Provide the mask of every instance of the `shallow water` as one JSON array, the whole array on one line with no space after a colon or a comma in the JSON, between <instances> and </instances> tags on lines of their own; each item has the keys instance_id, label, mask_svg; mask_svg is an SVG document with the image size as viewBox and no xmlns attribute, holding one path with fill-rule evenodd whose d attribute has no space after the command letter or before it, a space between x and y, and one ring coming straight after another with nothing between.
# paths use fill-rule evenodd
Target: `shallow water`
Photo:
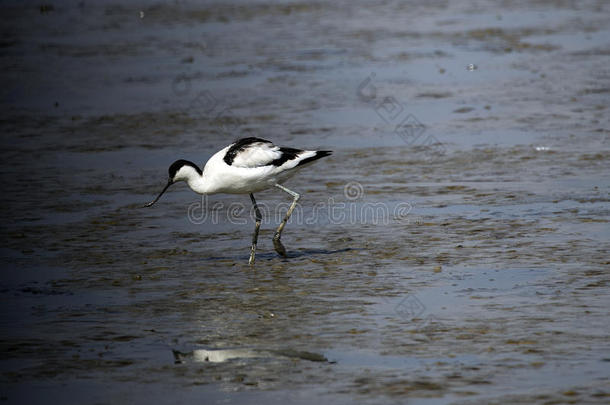
<instances>
[{"instance_id":1,"label":"shallow water","mask_svg":"<svg viewBox=\"0 0 610 405\"><path fill-rule=\"evenodd\" d=\"M610 190L609 105L610 10L604 1L487 2L385 2L376 6L353 1L302 3L242 2L202 5L186 2L139 5L12 2L2 4L2 120L2 226L1 399L7 403L45 403L52 397L63 403L286 403L528 403L606 403L610 397L609 244ZM169 163L180 157L202 163L215 151L242 135L262 136L282 145L335 150L332 156L305 170L287 184L304 195L282 237L290 256L284 260L274 253L270 237L290 199L274 190L256 195L265 213L255 268L247 266L252 221L248 196L197 196L180 184L151 209L139 209L162 188Z\"/></svg>"}]
</instances>

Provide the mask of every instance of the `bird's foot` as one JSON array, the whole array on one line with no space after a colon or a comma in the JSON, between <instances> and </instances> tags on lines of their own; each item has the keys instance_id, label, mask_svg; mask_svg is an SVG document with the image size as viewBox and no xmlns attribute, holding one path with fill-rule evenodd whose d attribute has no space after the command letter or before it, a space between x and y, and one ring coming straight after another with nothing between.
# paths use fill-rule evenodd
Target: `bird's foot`
<instances>
[{"instance_id":1,"label":"bird's foot","mask_svg":"<svg viewBox=\"0 0 610 405\"><path fill-rule=\"evenodd\" d=\"M287 256L285 247L284 247L279 238L274 237L273 240L274 247L276 251L280 256L285 257Z\"/></svg>"}]
</instances>

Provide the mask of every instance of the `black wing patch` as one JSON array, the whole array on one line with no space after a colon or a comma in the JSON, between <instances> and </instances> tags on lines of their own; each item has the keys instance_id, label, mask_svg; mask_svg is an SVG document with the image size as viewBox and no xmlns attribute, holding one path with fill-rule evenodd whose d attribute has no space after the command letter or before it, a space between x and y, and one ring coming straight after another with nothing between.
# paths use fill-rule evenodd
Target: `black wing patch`
<instances>
[{"instance_id":1,"label":"black wing patch","mask_svg":"<svg viewBox=\"0 0 610 405\"><path fill-rule=\"evenodd\" d=\"M269 164L279 167L288 161L296 159L303 150L292 148L284 147L280 147L278 152L281 152L281 156L270 162Z\"/></svg>"},{"instance_id":2,"label":"black wing patch","mask_svg":"<svg viewBox=\"0 0 610 405\"><path fill-rule=\"evenodd\" d=\"M254 143L272 143L272 142L260 138L252 137L248 137L246 138L242 138L237 140L229 149L226 153L223 159L227 165L232 165L234 159L239 152L244 150L250 145Z\"/></svg>"},{"instance_id":3,"label":"black wing patch","mask_svg":"<svg viewBox=\"0 0 610 405\"><path fill-rule=\"evenodd\" d=\"M300 166L311 162L321 158L324 157L328 156L332 154L332 151L316 151L315 155L302 160L296 166Z\"/></svg>"}]
</instances>

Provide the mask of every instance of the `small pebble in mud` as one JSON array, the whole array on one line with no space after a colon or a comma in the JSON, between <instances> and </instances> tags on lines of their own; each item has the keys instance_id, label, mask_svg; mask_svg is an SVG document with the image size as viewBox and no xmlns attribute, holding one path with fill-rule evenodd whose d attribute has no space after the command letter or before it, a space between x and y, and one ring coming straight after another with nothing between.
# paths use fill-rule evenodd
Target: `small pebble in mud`
<instances>
[{"instance_id":1,"label":"small pebble in mud","mask_svg":"<svg viewBox=\"0 0 610 405\"><path fill-rule=\"evenodd\" d=\"M267 312L269 313L264 313L261 317L264 319L271 319L275 317L275 314L271 312Z\"/></svg>"},{"instance_id":2,"label":"small pebble in mud","mask_svg":"<svg viewBox=\"0 0 610 405\"><path fill-rule=\"evenodd\" d=\"M469 71L473 71L479 68L478 67L478 66L474 64L468 64L466 68Z\"/></svg>"}]
</instances>

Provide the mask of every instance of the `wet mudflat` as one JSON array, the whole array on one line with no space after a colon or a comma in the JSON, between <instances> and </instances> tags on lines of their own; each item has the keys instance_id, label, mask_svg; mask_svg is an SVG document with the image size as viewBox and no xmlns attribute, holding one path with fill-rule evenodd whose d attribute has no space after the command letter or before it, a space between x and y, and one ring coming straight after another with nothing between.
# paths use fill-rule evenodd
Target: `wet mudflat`
<instances>
[{"instance_id":1,"label":"wet mudflat","mask_svg":"<svg viewBox=\"0 0 610 405\"><path fill-rule=\"evenodd\" d=\"M484 2L459 4L387 2L374 7L356 2L191 4L96 5L56 2L53 7L19 3L3 5L2 64L2 243L1 393L4 403L43 403L54 397L64 403L286 403L506 403L608 403L610 371L610 258L610 162L608 5L603 2ZM244 135L261 136L282 145L335 150L334 155L301 172L288 185L304 195L282 237L290 257L279 258L270 240L289 199L273 190L256 195L265 212L255 268L247 266L252 220L248 196L198 196L178 185L153 208L141 209L163 186L168 164L180 157L203 163L217 149Z\"/></svg>"}]
</instances>

